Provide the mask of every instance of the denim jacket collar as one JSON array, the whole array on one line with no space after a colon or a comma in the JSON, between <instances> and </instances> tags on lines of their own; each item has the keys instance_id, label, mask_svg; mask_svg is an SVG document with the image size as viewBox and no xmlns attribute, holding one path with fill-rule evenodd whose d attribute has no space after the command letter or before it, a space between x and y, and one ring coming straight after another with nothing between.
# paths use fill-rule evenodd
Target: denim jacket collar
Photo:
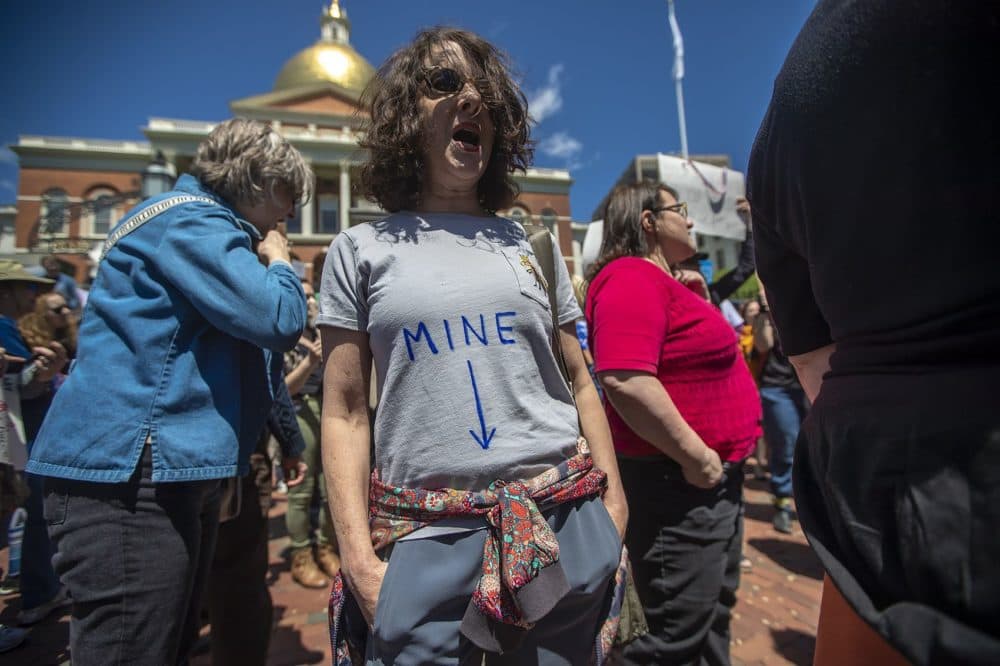
<instances>
[{"instance_id":1,"label":"denim jacket collar","mask_svg":"<svg viewBox=\"0 0 1000 666\"><path fill-rule=\"evenodd\" d=\"M232 212L241 226L251 237L254 241L258 241L262 240L262 236L257 228L242 218L236 209L228 202L212 190L206 187L196 178L189 174L183 174L178 180L175 185L174 190L194 195L207 197L212 199Z\"/></svg>"}]
</instances>

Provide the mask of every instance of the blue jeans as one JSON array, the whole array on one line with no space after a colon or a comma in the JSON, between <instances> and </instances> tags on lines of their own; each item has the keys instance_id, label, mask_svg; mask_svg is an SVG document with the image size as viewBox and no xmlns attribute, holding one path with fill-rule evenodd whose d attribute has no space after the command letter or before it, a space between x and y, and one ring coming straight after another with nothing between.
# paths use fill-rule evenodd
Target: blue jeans
<instances>
[{"instance_id":1,"label":"blue jeans","mask_svg":"<svg viewBox=\"0 0 1000 666\"><path fill-rule=\"evenodd\" d=\"M760 394L763 412L763 427L768 449L768 463L771 476L771 493L778 499L792 497L792 465L795 446L801 424L807 412L807 403L804 392L800 386L790 387L767 386L760 389Z\"/></svg>"},{"instance_id":2,"label":"blue jeans","mask_svg":"<svg viewBox=\"0 0 1000 666\"><path fill-rule=\"evenodd\" d=\"M58 551L52 563L74 599L70 627L70 647L74 665L137 664L156 666L186 664L200 624L201 598L215 546L220 508L219 479L185 482L153 483L150 448L148 444L132 477L126 483L97 483L46 477L44 507L50 536Z\"/></svg>"}]
</instances>

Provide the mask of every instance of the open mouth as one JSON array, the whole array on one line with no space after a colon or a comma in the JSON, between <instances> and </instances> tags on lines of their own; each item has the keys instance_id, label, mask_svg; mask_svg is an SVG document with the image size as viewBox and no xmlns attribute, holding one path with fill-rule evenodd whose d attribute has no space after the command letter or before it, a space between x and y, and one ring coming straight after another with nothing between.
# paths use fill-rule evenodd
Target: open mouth
<instances>
[{"instance_id":1,"label":"open mouth","mask_svg":"<svg viewBox=\"0 0 1000 666\"><path fill-rule=\"evenodd\" d=\"M459 146L461 150L468 152L478 152L480 145L480 138L478 128L471 125L460 125L453 134L453 141Z\"/></svg>"}]
</instances>

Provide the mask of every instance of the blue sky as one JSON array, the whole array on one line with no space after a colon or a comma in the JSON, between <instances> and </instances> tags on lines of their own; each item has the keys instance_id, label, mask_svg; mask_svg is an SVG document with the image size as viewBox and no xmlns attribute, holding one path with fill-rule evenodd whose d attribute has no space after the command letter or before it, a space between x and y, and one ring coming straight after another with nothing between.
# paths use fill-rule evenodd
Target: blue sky
<instances>
[{"instance_id":1,"label":"blue sky","mask_svg":"<svg viewBox=\"0 0 1000 666\"><path fill-rule=\"evenodd\" d=\"M0 143L10 145L20 133L114 139L143 139L140 129L150 116L219 121L229 117L229 101L269 91L283 62L318 39L323 0L244 1L226 0L176 0L165 3L136 0L92 0L88 3L36 0L4 3L0 13L0 87L7 97L0 111ZM352 22L352 43L375 67L423 26L445 23L470 28L510 53L535 116L536 166L569 167L575 181L570 202L574 219L589 220L593 208L636 154L680 151L675 94L671 73L673 54L665 0L508 0L497 2L441 0L341 0ZM773 80L791 44L815 4L814 0L675 0L685 44L685 99L690 153L729 153L735 169L744 170L752 141L770 96ZM14 201L16 194L16 157L5 148L0 151L0 203Z\"/></svg>"}]
</instances>

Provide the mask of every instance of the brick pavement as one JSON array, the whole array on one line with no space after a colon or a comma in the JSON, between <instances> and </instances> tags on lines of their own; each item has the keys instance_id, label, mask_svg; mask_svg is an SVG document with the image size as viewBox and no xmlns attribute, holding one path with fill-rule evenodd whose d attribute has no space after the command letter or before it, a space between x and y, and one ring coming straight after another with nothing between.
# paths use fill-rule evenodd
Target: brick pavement
<instances>
[{"instance_id":1,"label":"brick pavement","mask_svg":"<svg viewBox=\"0 0 1000 666\"><path fill-rule=\"evenodd\" d=\"M772 529L769 495L763 482L748 479L746 487L745 553L752 562L752 569L744 572L732 626L732 661L735 666L755 664L811 664L819 606L822 573L797 524L793 535L781 535ZM288 562L284 555L288 540L284 527L285 500L277 498L271 513L271 527L269 583L274 603L274 626L268 662L272 666L290 666L300 664L329 663L330 652L325 611L327 598L326 590L305 590L291 580ZM68 663L68 612L54 614L34 627L26 645L0 656L0 663L42 665ZM0 621L11 625L20 606L19 595L0 596ZM210 658L198 657L192 663L196 666L209 666ZM0 563L6 566L7 554L4 548L0 553Z\"/></svg>"}]
</instances>

